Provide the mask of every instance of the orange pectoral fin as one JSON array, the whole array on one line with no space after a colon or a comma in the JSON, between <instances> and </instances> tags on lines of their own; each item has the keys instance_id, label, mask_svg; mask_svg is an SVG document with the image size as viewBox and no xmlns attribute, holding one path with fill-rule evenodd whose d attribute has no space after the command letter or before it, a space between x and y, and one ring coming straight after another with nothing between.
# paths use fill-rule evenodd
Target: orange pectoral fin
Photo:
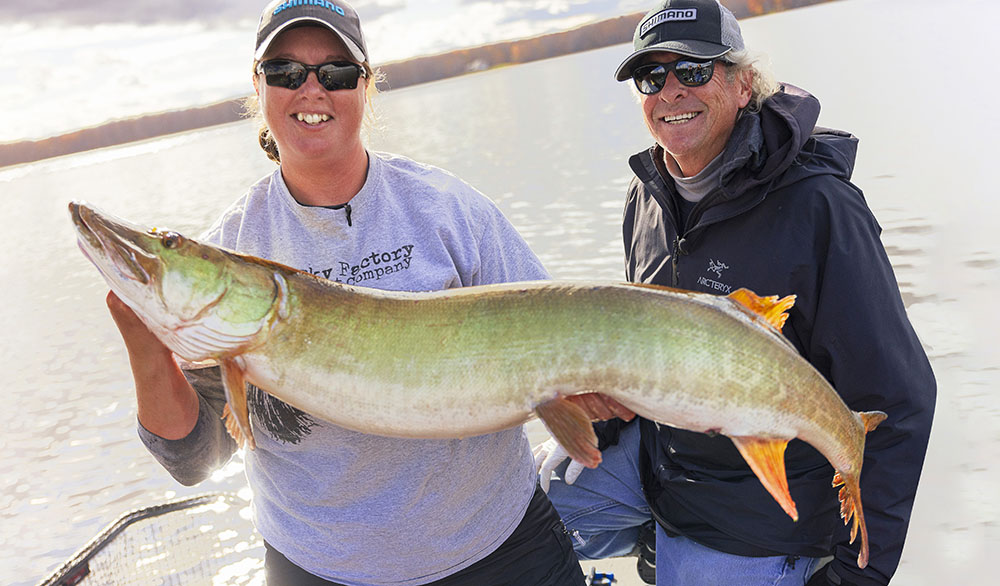
<instances>
[{"instance_id":1,"label":"orange pectoral fin","mask_svg":"<svg viewBox=\"0 0 1000 586\"><path fill-rule=\"evenodd\" d=\"M538 406L535 410L541 420L552 435L574 460L590 468L596 468L601 461L601 454L597 447L597 440L592 427L590 417L583 409L571 401L558 397Z\"/></svg>"},{"instance_id":2,"label":"orange pectoral fin","mask_svg":"<svg viewBox=\"0 0 1000 586\"><path fill-rule=\"evenodd\" d=\"M739 303L754 313L761 316L769 323L780 331L788 317L787 312L795 303L796 295L789 295L780 299L776 296L762 297L745 288L740 288L728 295L729 298Z\"/></svg>"},{"instance_id":3,"label":"orange pectoral fin","mask_svg":"<svg viewBox=\"0 0 1000 586\"><path fill-rule=\"evenodd\" d=\"M781 507L794 521L798 521L798 516L796 506L789 492L785 470L784 454L789 440L774 440L752 437L731 437L731 439L752 470L764 486Z\"/></svg>"},{"instance_id":4,"label":"orange pectoral fin","mask_svg":"<svg viewBox=\"0 0 1000 586\"><path fill-rule=\"evenodd\" d=\"M225 359L220 362L223 383L227 403L223 413L226 429L241 448L245 443L252 451L256 447L249 420L249 412L246 394L246 386L243 369L232 359Z\"/></svg>"}]
</instances>

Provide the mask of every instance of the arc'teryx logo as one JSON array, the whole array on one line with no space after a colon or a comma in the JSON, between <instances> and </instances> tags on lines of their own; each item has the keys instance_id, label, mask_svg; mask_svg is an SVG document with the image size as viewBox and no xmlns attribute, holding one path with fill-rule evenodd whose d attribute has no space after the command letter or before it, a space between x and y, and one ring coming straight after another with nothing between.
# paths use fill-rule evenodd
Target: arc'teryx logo
<instances>
[{"instance_id":1,"label":"arc'teryx logo","mask_svg":"<svg viewBox=\"0 0 1000 586\"><path fill-rule=\"evenodd\" d=\"M724 283L704 277L698 277L697 282L701 285L709 289L721 291L727 294L732 291L732 287ZM722 272L730 267L723 262L710 259L706 273L714 273L718 279L722 279Z\"/></svg>"},{"instance_id":2,"label":"arc'teryx logo","mask_svg":"<svg viewBox=\"0 0 1000 586\"><path fill-rule=\"evenodd\" d=\"M714 272L718 278L721 278L721 274L724 269L728 269L729 267L721 261L717 262L709 258L709 266L706 272Z\"/></svg>"}]
</instances>

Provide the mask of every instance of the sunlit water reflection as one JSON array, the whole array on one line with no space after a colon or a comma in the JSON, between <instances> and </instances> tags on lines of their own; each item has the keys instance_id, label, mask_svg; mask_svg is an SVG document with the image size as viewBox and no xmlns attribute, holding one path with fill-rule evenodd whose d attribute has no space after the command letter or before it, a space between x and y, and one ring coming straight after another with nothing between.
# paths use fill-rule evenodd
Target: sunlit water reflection
<instances>
[{"instance_id":1,"label":"sunlit water reflection","mask_svg":"<svg viewBox=\"0 0 1000 586\"><path fill-rule=\"evenodd\" d=\"M995 228L1000 204L985 175L996 154L993 138L1000 129L992 102L998 83L976 60L923 49L926 30L936 30L941 46L962 44L969 55L986 55L987 22L996 22L1000 9L985 0L949 4L980 16L955 31L932 20L934 3L921 0L850 0L744 21L746 42L770 53L779 76L813 92L824 102L821 124L850 130L862 139L855 177L884 228L883 240L892 260L909 313L934 365L941 389L932 442L897 583L918 585L961 582L991 575L988 553L997 551L1000 438L1000 360L995 346L1000 319L993 300L1000 287L1000 239ZM6 419L0 435L0 584L32 584L123 511L209 490L241 490L245 484L239 458L197 488L184 488L172 481L142 448L135 435L135 404L124 350L104 306L105 284L76 248L65 204L81 198L137 222L195 234L256 179L274 168L257 148L252 124L240 123L0 171L0 191L5 203L0 254L5 335L0 338L0 359L7 374ZM377 98L380 127L369 139L374 148L396 152L450 169L495 199L557 278L619 280L623 274L619 223L630 155L649 141L631 93L610 76L626 49L622 46L392 92ZM532 424L531 439L541 438L540 426Z\"/></svg>"}]
</instances>

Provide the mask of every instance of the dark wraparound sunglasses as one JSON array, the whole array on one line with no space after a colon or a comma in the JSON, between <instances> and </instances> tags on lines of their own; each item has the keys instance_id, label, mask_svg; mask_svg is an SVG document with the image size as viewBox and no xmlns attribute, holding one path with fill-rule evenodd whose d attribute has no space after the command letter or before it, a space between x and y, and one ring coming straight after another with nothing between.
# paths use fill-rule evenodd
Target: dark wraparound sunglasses
<instances>
[{"instance_id":1,"label":"dark wraparound sunglasses","mask_svg":"<svg viewBox=\"0 0 1000 586\"><path fill-rule=\"evenodd\" d=\"M257 67L257 74L264 74L267 85L295 90L305 83L309 72L315 72L319 83L328 91L344 89L353 89L357 87L359 77L368 77L363 67L355 63L347 62L331 62L318 65L307 65L296 61L284 59L276 59L260 62Z\"/></svg>"},{"instance_id":2,"label":"dark wraparound sunglasses","mask_svg":"<svg viewBox=\"0 0 1000 586\"><path fill-rule=\"evenodd\" d=\"M700 61L682 59L668 63L653 63L641 66L633 70L632 77L639 92L646 95L655 94L662 90L665 85L668 74L672 71L681 84L688 87L697 87L708 83L712 77L716 60Z\"/></svg>"}]
</instances>

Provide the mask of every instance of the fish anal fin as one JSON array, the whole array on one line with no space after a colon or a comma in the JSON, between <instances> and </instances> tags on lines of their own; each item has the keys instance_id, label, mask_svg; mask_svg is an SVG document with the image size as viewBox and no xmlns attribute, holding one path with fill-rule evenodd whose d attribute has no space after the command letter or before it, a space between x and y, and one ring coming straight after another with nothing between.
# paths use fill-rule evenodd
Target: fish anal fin
<instances>
[{"instance_id":1,"label":"fish anal fin","mask_svg":"<svg viewBox=\"0 0 1000 586\"><path fill-rule=\"evenodd\" d=\"M256 446L250 425L244 372L236 359L225 359L220 361L222 378L227 404L224 410L225 425L230 434L239 445L247 445L252 451Z\"/></svg>"},{"instance_id":2,"label":"fish anal fin","mask_svg":"<svg viewBox=\"0 0 1000 586\"><path fill-rule=\"evenodd\" d=\"M864 425L866 433L873 431L881 423L888 417L886 413L879 411L872 411L868 412L860 412L858 413Z\"/></svg>"},{"instance_id":3,"label":"fish anal fin","mask_svg":"<svg viewBox=\"0 0 1000 586\"><path fill-rule=\"evenodd\" d=\"M730 438L755 474L767 490L783 509L794 521L798 521L798 516L796 506L789 492L785 469L784 454L789 440L763 438L743 436Z\"/></svg>"},{"instance_id":4,"label":"fish anal fin","mask_svg":"<svg viewBox=\"0 0 1000 586\"><path fill-rule=\"evenodd\" d=\"M834 479L834 486L842 486L838 494L841 505L841 516L844 520L845 526L853 519L850 535L850 544L854 542L860 533L861 541L857 562L859 568L866 568L869 556L868 534L861 501L859 480L857 476L843 474L838 471Z\"/></svg>"},{"instance_id":5,"label":"fish anal fin","mask_svg":"<svg viewBox=\"0 0 1000 586\"><path fill-rule=\"evenodd\" d=\"M536 407L535 411L550 433L569 454L576 461L590 468L596 468L601 461L601 454L597 447L597 439L592 427L590 417L582 408L572 402L561 397L557 397Z\"/></svg>"},{"instance_id":6,"label":"fish anal fin","mask_svg":"<svg viewBox=\"0 0 1000 586\"><path fill-rule=\"evenodd\" d=\"M795 304L796 295L789 295L782 298L775 296L762 297L747 288L741 288L729 293L728 297L763 318L774 327L780 331L788 318L787 311Z\"/></svg>"}]
</instances>

